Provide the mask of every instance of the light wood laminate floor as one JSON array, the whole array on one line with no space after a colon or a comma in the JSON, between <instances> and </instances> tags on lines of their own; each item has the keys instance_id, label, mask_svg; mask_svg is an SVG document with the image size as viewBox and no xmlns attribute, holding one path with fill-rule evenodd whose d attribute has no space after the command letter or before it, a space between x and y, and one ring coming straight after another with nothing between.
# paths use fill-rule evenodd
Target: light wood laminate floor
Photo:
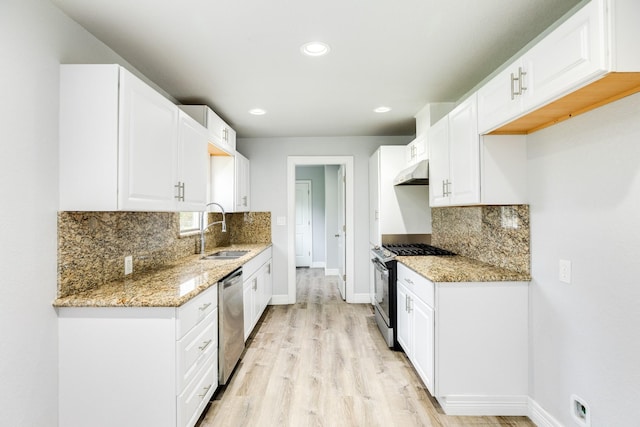
<instances>
[{"instance_id":1,"label":"light wood laminate floor","mask_svg":"<svg viewBox=\"0 0 640 427\"><path fill-rule=\"evenodd\" d=\"M388 349L375 323L371 306L367 304L346 304L340 297L337 287L337 276L324 276L324 269L297 269L297 304L287 306L269 306L247 344L247 348L230 382L214 396L213 400L199 427L228 426L438 426L446 427L471 426L492 426L533 427L533 423L526 417L468 417L446 416L425 388L404 354Z\"/></svg>"}]
</instances>

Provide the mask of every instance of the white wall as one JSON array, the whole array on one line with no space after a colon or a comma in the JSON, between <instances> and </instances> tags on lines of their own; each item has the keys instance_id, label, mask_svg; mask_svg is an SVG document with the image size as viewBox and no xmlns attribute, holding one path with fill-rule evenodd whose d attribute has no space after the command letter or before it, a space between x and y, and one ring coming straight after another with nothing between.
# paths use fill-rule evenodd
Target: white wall
<instances>
[{"instance_id":1,"label":"white wall","mask_svg":"<svg viewBox=\"0 0 640 427\"><path fill-rule=\"evenodd\" d=\"M124 63L117 55L45 0L1 0L0 5L0 91L2 98L0 105L0 201L0 338L0 424L8 426L57 426L57 315L51 304L56 296L57 251L56 214L58 203L58 88L59 64L63 62Z\"/></svg>"},{"instance_id":2,"label":"white wall","mask_svg":"<svg viewBox=\"0 0 640 427\"><path fill-rule=\"evenodd\" d=\"M287 217L287 156L341 156L350 155L354 157L355 203L355 230L353 230L355 246L355 293L369 293L368 277L369 267L368 220L368 159L379 145L407 144L412 137L371 137L267 138L241 139L237 141L238 149L251 160L251 188L252 210L261 211L270 211L272 215L272 233L274 276L274 295L286 296L288 292L287 275L287 226L277 225L277 216Z\"/></svg>"},{"instance_id":3,"label":"white wall","mask_svg":"<svg viewBox=\"0 0 640 427\"><path fill-rule=\"evenodd\" d=\"M311 199L312 209L312 268L314 265L324 265L326 261L325 254L325 243L326 239L325 224L325 179L323 166L296 166L296 179L311 181L312 201Z\"/></svg>"},{"instance_id":4,"label":"white wall","mask_svg":"<svg viewBox=\"0 0 640 427\"><path fill-rule=\"evenodd\" d=\"M633 426L640 422L640 240L640 93L528 136L528 160L531 219L532 281L530 286L531 322L531 396L549 414L564 425L575 426L569 414L570 395L574 393L584 399L590 407L593 426ZM560 259L572 261L572 284L565 284L558 281L558 264Z\"/></svg>"}]
</instances>

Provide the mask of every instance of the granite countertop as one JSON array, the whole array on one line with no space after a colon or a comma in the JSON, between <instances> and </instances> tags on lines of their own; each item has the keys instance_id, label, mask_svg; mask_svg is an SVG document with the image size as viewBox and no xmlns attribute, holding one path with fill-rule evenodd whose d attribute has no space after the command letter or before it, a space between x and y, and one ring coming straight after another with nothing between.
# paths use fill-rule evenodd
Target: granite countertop
<instances>
[{"instance_id":1,"label":"granite countertop","mask_svg":"<svg viewBox=\"0 0 640 427\"><path fill-rule=\"evenodd\" d=\"M134 273L122 280L114 281L80 293L56 299L53 304L56 307L178 307L208 288L233 271L271 246L271 242L258 244L237 244L213 249L207 252L212 253L218 250L246 250L250 252L238 259L228 260L203 260L199 254L183 258L158 270L138 274Z\"/></svg>"},{"instance_id":2,"label":"granite countertop","mask_svg":"<svg viewBox=\"0 0 640 427\"><path fill-rule=\"evenodd\" d=\"M397 261L400 262L433 282L481 282L514 281L522 282L531 280L530 275L494 266L462 256L396 256Z\"/></svg>"}]
</instances>

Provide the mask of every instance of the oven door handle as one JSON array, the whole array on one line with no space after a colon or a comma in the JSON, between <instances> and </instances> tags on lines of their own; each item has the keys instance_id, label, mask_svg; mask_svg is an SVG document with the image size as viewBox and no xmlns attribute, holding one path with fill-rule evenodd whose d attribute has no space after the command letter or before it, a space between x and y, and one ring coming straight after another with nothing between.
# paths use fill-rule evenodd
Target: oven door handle
<instances>
[{"instance_id":1,"label":"oven door handle","mask_svg":"<svg viewBox=\"0 0 640 427\"><path fill-rule=\"evenodd\" d=\"M376 258L372 258L371 260L375 267L377 269L384 274L388 275L389 271L388 269L381 261Z\"/></svg>"}]
</instances>

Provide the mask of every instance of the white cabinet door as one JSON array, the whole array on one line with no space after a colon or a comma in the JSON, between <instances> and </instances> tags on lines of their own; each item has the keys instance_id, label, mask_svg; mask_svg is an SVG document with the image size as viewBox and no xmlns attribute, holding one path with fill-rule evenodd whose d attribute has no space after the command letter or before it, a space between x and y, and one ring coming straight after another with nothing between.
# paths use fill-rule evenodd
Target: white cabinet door
<instances>
[{"instance_id":1,"label":"white cabinet door","mask_svg":"<svg viewBox=\"0 0 640 427\"><path fill-rule=\"evenodd\" d=\"M450 203L454 205L474 204L480 202L479 144L479 136L477 130L477 108L476 95L474 94L453 110L449 115L449 158Z\"/></svg>"},{"instance_id":2,"label":"white cabinet door","mask_svg":"<svg viewBox=\"0 0 640 427\"><path fill-rule=\"evenodd\" d=\"M262 295L263 299L262 304L262 310L267 307L272 298L273 292L272 269L272 261L270 260L262 267L263 285L263 290Z\"/></svg>"},{"instance_id":3,"label":"white cabinet door","mask_svg":"<svg viewBox=\"0 0 640 427\"><path fill-rule=\"evenodd\" d=\"M449 201L447 190L449 177L449 126L448 117L446 116L431 126L428 132L429 146L430 153L429 176L429 184L430 205L433 207L444 206L448 205Z\"/></svg>"},{"instance_id":4,"label":"white cabinet door","mask_svg":"<svg viewBox=\"0 0 640 427\"><path fill-rule=\"evenodd\" d=\"M179 121L178 148L178 184L182 186L181 191L181 198L178 203L178 210L183 211L203 211L205 206L207 197L208 158L207 149L207 133L205 128L185 113L181 111Z\"/></svg>"},{"instance_id":5,"label":"white cabinet door","mask_svg":"<svg viewBox=\"0 0 640 427\"><path fill-rule=\"evenodd\" d=\"M419 374L431 394L435 396L434 380L434 309L416 297L412 297L410 301L410 309L413 320L412 336L411 340L413 344L412 362L416 370Z\"/></svg>"},{"instance_id":6,"label":"white cabinet door","mask_svg":"<svg viewBox=\"0 0 640 427\"><path fill-rule=\"evenodd\" d=\"M120 101L119 198L119 209L124 210L139 210L143 209L154 210L171 210L175 208L177 191L176 187L176 147L178 123L178 110L176 106L150 87L127 71L121 68L120 77L121 94Z\"/></svg>"},{"instance_id":7,"label":"white cabinet door","mask_svg":"<svg viewBox=\"0 0 640 427\"><path fill-rule=\"evenodd\" d=\"M243 282L243 306L244 314L243 312L244 324L244 341L246 342L253 328L253 292L251 280Z\"/></svg>"},{"instance_id":8,"label":"white cabinet door","mask_svg":"<svg viewBox=\"0 0 640 427\"><path fill-rule=\"evenodd\" d=\"M501 72L479 89L477 93L478 111L478 130L482 133L487 132L505 123L510 119L519 115L522 109L522 97L515 94L520 88L519 73L522 68L522 61L518 60L508 66Z\"/></svg>"},{"instance_id":9,"label":"white cabinet door","mask_svg":"<svg viewBox=\"0 0 640 427\"><path fill-rule=\"evenodd\" d=\"M245 212L250 210L250 163L248 159L236 151L235 158L235 212Z\"/></svg>"},{"instance_id":10,"label":"white cabinet door","mask_svg":"<svg viewBox=\"0 0 640 427\"><path fill-rule=\"evenodd\" d=\"M539 108L597 79L608 72L608 46L605 25L608 18L602 1L594 0L581 9L550 33L521 57L511 64L478 91L478 104L479 112L478 125L480 133L486 134L513 120ZM549 120L553 119L554 112L550 111Z\"/></svg>"},{"instance_id":11,"label":"white cabinet door","mask_svg":"<svg viewBox=\"0 0 640 427\"><path fill-rule=\"evenodd\" d=\"M408 310L409 300L408 301L409 295L407 288L402 283L398 282L397 285L397 317L396 321L397 333L397 340L409 357L412 351L412 341L411 343L412 332L411 328L412 324Z\"/></svg>"},{"instance_id":12,"label":"white cabinet door","mask_svg":"<svg viewBox=\"0 0 640 427\"><path fill-rule=\"evenodd\" d=\"M604 18L596 0L581 9L555 30L537 44L523 56L523 65L526 72L525 80L527 88L526 94L523 98L523 108L525 112L545 104L581 86L585 83L605 74L607 70L606 57L606 45L604 41Z\"/></svg>"},{"instance_id":13,"label":"white cabinet door","mask_svg":"<svg viewBox=\"0 0 640 427\"><path fill-rule=\"evenodd\" d=\"M220 203L224 208L226 212L246 212L250 211L250 161L236 151L234 156L211 156L211 192L210 201Z\"/></svg>"},{"instance_id":14,"label":"white cabinet door","mask_svg":"<svg viewBox=\"0 0 640 427\"><path fill-rule=\"evenodd\" d=\"M428 157L426 139L424 135L420 135L406 146L406 164L409 166L414 164L422 160L424 160Z\"/></svg>"}]
</instances>

